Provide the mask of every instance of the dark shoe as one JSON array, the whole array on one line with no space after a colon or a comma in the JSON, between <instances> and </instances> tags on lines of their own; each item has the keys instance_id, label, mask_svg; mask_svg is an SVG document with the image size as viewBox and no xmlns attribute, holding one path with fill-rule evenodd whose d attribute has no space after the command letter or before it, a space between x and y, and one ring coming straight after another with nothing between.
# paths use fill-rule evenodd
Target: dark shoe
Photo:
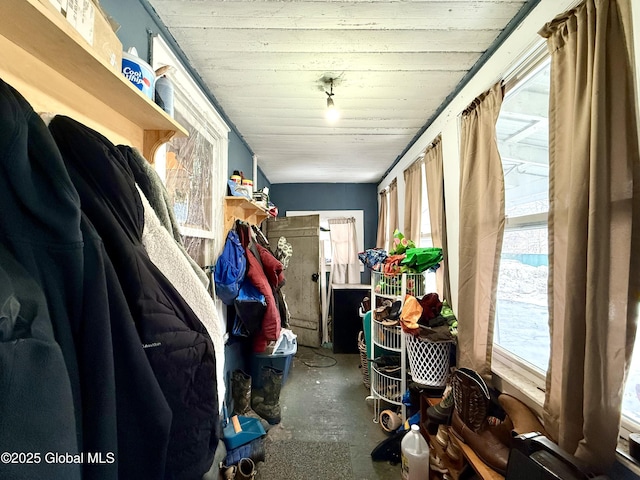
<instances>
[{"instance_id":1,"label":"dark shoe","mask_svg":"<svg viewBox=\"0 0 640 480\"><path fill-rule=\"evenodd\" d=\"M232 372L231 385L233 404L233 413L237 415L242 415L248 412L251 407L251 383L252 379L251 376L239 369Z\"/></svg>"},{"instance_id":2,"label":"dark shoe","mask_svg":"<svg viewBox=\"0 0 640 480\"><path fill-rule=\"evenodd\" d=\"M382 355L368 361L375 363L378 368L396 366L400 366L401 360L400 355L391 354L389 355Z\"/></svg>"},{"instance_id":3,"label":"dark shoe","mask_svg":"<svg viewBox=\"0 0 640 480\"><path fill-rule=\"evenodd\" d=\"M448 385L445 389L442 400L436 405L428 407L427 412L428 420L433 423L438 424L450 424L454 406L454 400L453 389L451 385Z\"/></svg>"},{"instance_id":4,"label":"dark shoe","mask_svg":"<svg viewBox=\"0 0 640 480\"><path fill-rule=\"evenodd\" d=\"M280 423L281 419L281 411L279 401L280 394L282 386L283 375L283 371L269 366L264 366L261 372L263 380L263 388L260 394L254 395L252 402L253 410L261 417L265 419L268 423L272 425Z\"/></svg>"},{"instance_id":5,"label":"dark shoe","mask_svg":"<svg viewBox=\"0 0 640 480\"><path fill-rule=\"evenodd\" d=\"M398 301L393 302L392 306L391 306L389 311L388 318L390 320L399 320L402 306L402 302L398 300Z\"/></svg>"},{"instance_id":6,"label":"dark shoe","mask_svg":"<svg viewBox=\"0 0 640 480\"><path fill-rule=\"evenodd\" d=\"M501 439L503 437L500 425L494 427L490 426L485 422L479 430L475 431L466 426L456 410L453 414L452 421L452 430L453 434L472 449L484 463L501 474L505 476L510 449Z\"/></svg>"}]
</instances>

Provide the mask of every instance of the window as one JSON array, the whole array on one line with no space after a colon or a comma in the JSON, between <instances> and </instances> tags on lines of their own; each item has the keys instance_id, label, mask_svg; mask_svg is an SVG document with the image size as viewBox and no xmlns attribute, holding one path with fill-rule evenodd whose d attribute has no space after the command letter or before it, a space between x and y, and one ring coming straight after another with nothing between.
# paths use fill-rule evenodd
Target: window
<instances>
[{"instance_id":1,"label":"window","mask_svg":"<svg viewBox=\"0 0 640 480\"><path fill-rule=\"evenodd\" d=\"M550 351L550 337L548 323L548 231L547 227L549 166L548 159L548 112L550 63L548 58L532 69L506 93L496 127L498 144L503 166L505 185L505 211L507 219L501 255L494 332L494 345L497 353L519 364L541 380L548 367Z\"/></svg>"},{"instance_id":2,"label":"window","mask_svg":"<svg viewBox=\"0 0 640 480\"><path fill-rule=\"evenodd\" d=\"M623 417L623 426L632 432L640 431L640 335L636 335L636 338L631 362L623 395L622 411Z\"/></svg>"},{"instance_id":3,"label":"window","mask_svg":"<svg viewBox=\"0 0 640 480\"><path fill-rule=\"evenodd\" d=\"M176 136L158 150L155 160L156 169L164 180L176 220L179 226L187 252L201 266L211 265L222 246L225 236L223 229L223 199L226 189L227 170L227 159L228 127L162 39L156 36L153 42L153 66L171 65L175 68L168 75L174 84L175 96L174 101L175 119L190 132L188 137Z\"/></svg>"},{"instance_id":4,"label":"window","mask_svg":"<svg viewBox=\"0 0 640 480\"><path fill-rule=\"evenodd\" d=\"M417 246L421 248L426 248L433 247L430 218L429 205L426 185L425 166L424 161L421 168L422 189L421 222L419 243ZM425 272L425 292L437 292L436 276L435 272ZM445 268L442 264L440 268ZM442 291L438 293L442 296Z\"/></svg>"},{"instance_id":5,"label":"window","mask_svg":"<svg viewBox=\"0 0 640 480\"><path fill-rule=\"evenodd\" d=\"M429 205L425 178L425 166L423 162L421 169L422 189L421 222L419 244L416 246L423 248L433 247L430 218Z\"/></svg>"}]
</instances>

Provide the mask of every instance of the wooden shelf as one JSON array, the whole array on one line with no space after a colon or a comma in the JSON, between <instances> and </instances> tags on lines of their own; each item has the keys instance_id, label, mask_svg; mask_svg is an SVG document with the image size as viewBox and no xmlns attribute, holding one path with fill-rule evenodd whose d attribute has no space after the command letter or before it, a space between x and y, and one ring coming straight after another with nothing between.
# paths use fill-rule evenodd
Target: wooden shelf
<instances>
[{"instance_id":1,"label":"wooden shelf","mask_svg":"<svg viewBox=\"0 0 640 480\"><path fill-rule=\"evenodd\" d=\"M504 476L500 474L486 465L468 445L461 441L452 433L450 428L450 439L458 444L464 456L481 479L486 480L504 480Z\"/></svg>"},{"instance_id":2,"label":"wooden shelf","mask_svg":"<svg viewBox=\"0 0 640 480\"><path fill-rule=\"evenodd\" d=\"M258 225L264 220L269 217L267 210L261 206L245 197L241 196L225 196L225 203L224 213L225 219L225 231L228 231L236 220L239 220L247 222L251 224Z\"/></svg>"},{"instance_id":3,"label":"wooden shelf","mask_svg":"<svg viewBox=\"0 0 640 480\"><path fill-rule=\"evenodd\" d=\"M0 5L0 15L5 19L0 25L0 76L22 94L37 111L47 111L71 116L104 134L115 142L129 140L131 145L141 148L148 159L158 145L170 139L174 134L187 135L187 131L130 83L124 76L96 54L94 49L67 21L62 15L36 0L1 0Z\"/></svg>"}]
</instances>

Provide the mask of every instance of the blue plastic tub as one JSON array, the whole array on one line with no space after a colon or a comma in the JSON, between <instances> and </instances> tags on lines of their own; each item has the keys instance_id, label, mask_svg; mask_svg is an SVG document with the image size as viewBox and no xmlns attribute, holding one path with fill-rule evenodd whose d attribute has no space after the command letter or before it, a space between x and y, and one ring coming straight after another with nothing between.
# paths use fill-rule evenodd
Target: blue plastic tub
<instances>
[{"instance_id":1,"label":"blue plastic tub","mask_svg":"<svg viewBox=\"0 0 640 480\"><path fill-rule=\"evenodd\" d=\"M294 356L297 351L297 342L294 341L286 345L283 353L265 354L253 354L251 361L251 367L252 387L258 388L262 388L263 385L261 375L262 367L269 366L283 371L283 379L282 384L284 385L287 379Z\"/></svg>"}]
</instances>

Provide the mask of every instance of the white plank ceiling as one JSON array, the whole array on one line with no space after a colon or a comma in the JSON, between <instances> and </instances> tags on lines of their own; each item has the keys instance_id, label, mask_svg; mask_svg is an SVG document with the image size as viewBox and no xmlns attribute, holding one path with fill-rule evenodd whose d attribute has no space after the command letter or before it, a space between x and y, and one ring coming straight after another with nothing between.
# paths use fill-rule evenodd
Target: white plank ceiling
<instances>
[{"instance_id":1,"label":"white plank ceiling","mask_svg":"<svg viewBox=\"0 0 640 480\"><path fill-rule=\"evenodd\" d=\"M183 50L190 62L257 157L259 166L272 183L337 182L376 183L421 130L443 102L526 2L522 0L319 0L315 1L293 0L149 0L151 4ZM324 119L329 78L334 78L334 101L342 116L332 125Z\"/></svg>"}]
</instances>

